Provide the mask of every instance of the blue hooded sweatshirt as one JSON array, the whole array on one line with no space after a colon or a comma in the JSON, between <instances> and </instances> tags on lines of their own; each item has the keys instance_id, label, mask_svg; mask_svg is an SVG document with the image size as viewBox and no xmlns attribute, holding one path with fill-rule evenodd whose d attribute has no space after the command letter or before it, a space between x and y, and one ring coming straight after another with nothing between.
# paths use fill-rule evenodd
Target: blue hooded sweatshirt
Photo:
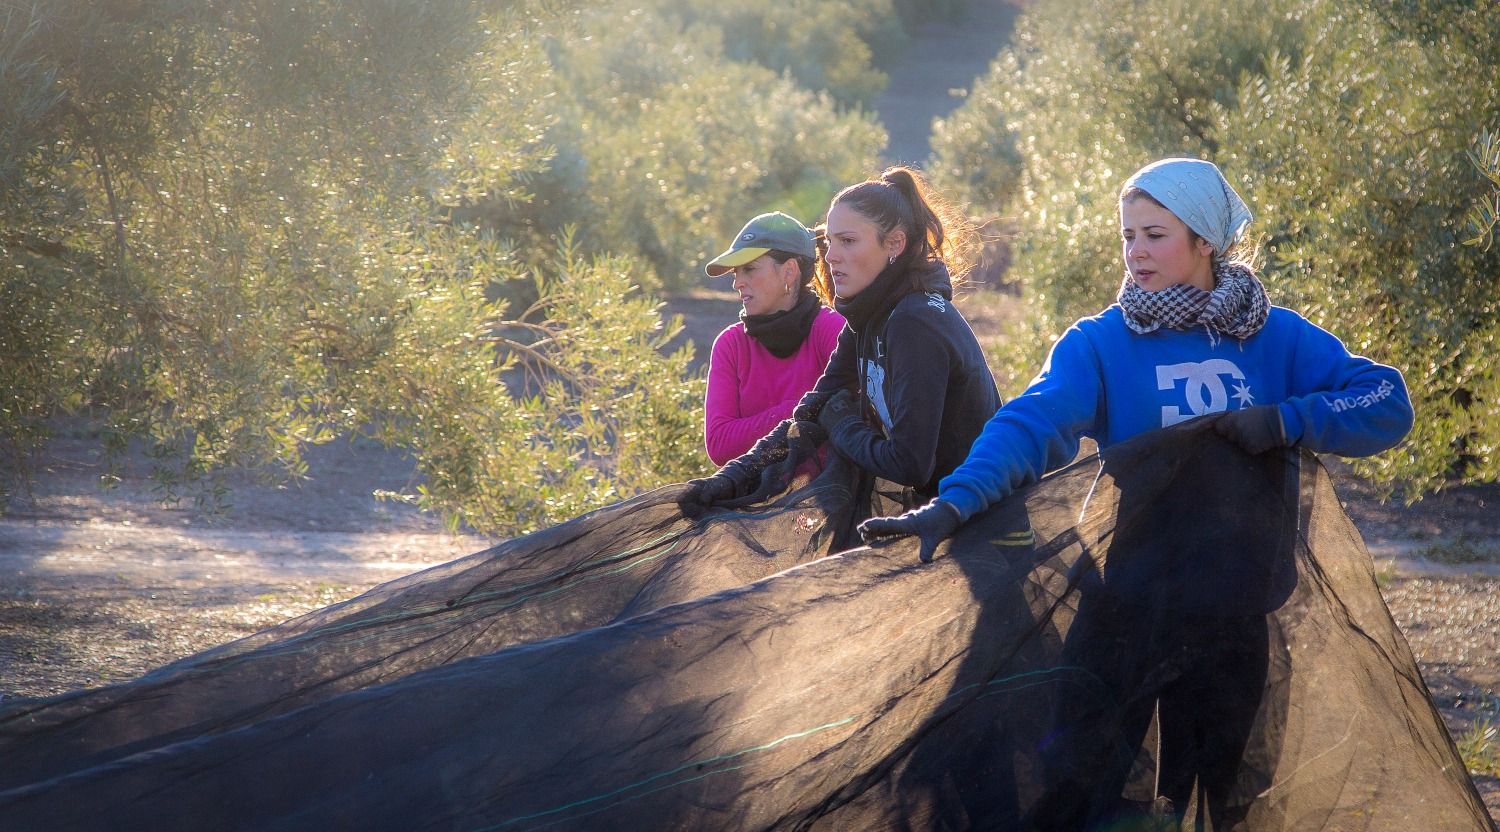
<instances>
[{"instance_id":1,"label":"blue hooded sweatshirt","mask_svg":"<svg viewBox=\"0 0 1500 832\"><path fill-rule=\"evenodd\" d=\"M1242 341L1200 328L1183 331L1163 328L1144 335L1128 330L1118 304L1095 316L1077 321L1055 344L1044 367L1025 392L998 410L985 426L965 461L939 483L939 498L955 506L965 520L1051 470L1073 461L1083 435L1105 448L1136 435L1203 415L1265 404L1278 404L1288 442L1313 450L1348 456L1368 456L1397 445L1413 425L1413 409L1400 371L1351 354L1337 338L1291 310L1273 306L1263 329Z\"/></svg>"}]
</instances>

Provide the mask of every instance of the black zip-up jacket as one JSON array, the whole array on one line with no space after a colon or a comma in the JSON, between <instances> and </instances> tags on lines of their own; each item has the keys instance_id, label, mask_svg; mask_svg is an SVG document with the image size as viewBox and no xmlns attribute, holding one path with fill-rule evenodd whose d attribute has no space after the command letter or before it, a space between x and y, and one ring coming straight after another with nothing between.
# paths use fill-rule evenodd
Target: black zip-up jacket
<instances>
[{"instance_id":1,"label":"black zip-up jacket","mask_svg":"<svg viewBox=\"0 0 1500 832\"><path fill-rule=\"evenodd\" d=\"M959 465L1001 401L981 348L969 325L951 301L952 287L947 269L939 262L918 268L915 282L899 265L886 271L864 293L874 291L886 296L864 299L867 310L849 309L854 303L838 304L848 320L825 371L808 396L819 399L842 388L862 394L864 419L841 423L829 440L856 464L882 478L911 487L925 498L936 494L938 481Z\"/></svg>"}]
</instances>

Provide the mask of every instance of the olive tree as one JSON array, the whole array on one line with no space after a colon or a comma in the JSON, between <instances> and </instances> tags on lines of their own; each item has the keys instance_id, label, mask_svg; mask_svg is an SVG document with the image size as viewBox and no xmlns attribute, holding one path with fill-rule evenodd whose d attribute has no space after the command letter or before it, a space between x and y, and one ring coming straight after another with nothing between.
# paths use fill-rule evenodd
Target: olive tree
<instances>
[{"instance_id":1,"label":"olive tree","mask_svg":"<svg viewBox=\"0 0 1500 832\"><path fill-rule=\"evenodd\" d=\"M1467 153L1475 131L1500 117L1500 89L1475 80L1493 72L1497 35L1465 4L1422 3L1421 23L1393 4L1282 0L1271 3L1087 3L1057 0L1032 5L1018 23L1016 39L964 105L945 122L936 141L942 177L970 201L1016 218L1016 264L1029 312L997 362L1018 379L1029 378L1055 336L1073 319L1110 303L1121 281L1116 210L1119 185L1137 167L1162 156L1184 155L1215 160L1252 206L1264 281L1274 302L1295 308L1360 352L1403 370L1417 408L1417 425L1406 444L1357 466L1378 483L1416 495L1454 481L1491 480L1500 475L1497 364L1500 252L1465 245L1474 200L1487 192ZM988 148L998 157L992 168L976 163Z\"/></svg>"},{"instance_id":2,"label":"olive tree","mask_svg":"<svg viewBox=\"0 0 1500 832\"><path fill-rule=\"evenodd\" d=\"M143 438L157 461L157 478L169 498L182 488L213 498L213 473L234 465L288 476L303 473L302 448L352 431L369 433L413 449L426 480L425 504L490 531L517 530L552 514L528 507L532 495L556 497L539 467L496 478L469 476L456 446L524 454L529 442L569 447L569 439L533 437L536 393L512 387L506 374L519 348L495 336L514 313L495 301L493 287L535 272L511 247L462 219L463 207L485 200L527 201L526 181L547 166L547 97L556 93L543 43L557 22L530 4L476 1L317 0L295 4L199 4L167 0L120 5L41 0L0 14L0 308L0 445L13 475L60 415L89 419L109 452ZM571 339L511 340L567 369L569 349L630 355L633 375L581 362L551 412L601 403L582 391L647 385L649 405L619 407L600 430L586 424L592 455L608 444L631 460L629 470L599 464L585 502L697 470L681 427L698 385L679 357L623 347L617 329L654 344L661 326L650 300L605 304L587 314L563 302L581 265L552 269L546 301L557 317L537 325L569 328ZM606 283L622 298L644 270L626 261L608 261Z\"/></svg>"},{"instance_id":3,"label":"olive tree","mask_svg":"<svg viewBox=\"0 0 1500 832\"><path fill-rule=\"evenodd\" d=\"M483 220L504 238L533 241L565 223L578 227L578 243L591 251L631 255L652 269L651 284L677 288L701 280L702 266L749 217L768 210L786 210L809 224L819 220L834 192L870 173L886 135L870 115L841 107L832 94L804 87L796 78L755 62L736 60L725 40L748 35L727 25L737 19L727 12L669 13L660 7L693 6L663 1L657 4L613 3L579 13L572 27L549 41L548 52L556 77L553 122L545 138L557 152L548 169L527 180L533 199L492 203L483 209Z\"/></svg>"}]
</instances>

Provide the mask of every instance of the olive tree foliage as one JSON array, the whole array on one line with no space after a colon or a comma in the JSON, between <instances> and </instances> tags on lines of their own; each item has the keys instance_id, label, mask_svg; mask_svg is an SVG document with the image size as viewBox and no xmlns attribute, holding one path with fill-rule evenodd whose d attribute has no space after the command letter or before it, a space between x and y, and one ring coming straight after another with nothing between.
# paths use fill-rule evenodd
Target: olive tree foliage
<instances>
[{"instance_id":1,"label":"olive tree foliage","mask_svg":"<svg viewBox=\"0 0 1500 832\"><path fill-rule=\"evenodd\" d=\"M545 169L552 74L541 44L553 21L526 3L476 0L312 0L303 3L207 4L178 0L109 4L41 0L0 10L0 313L0 441L7 475L21 471L57 415L72 413L95 419L104 448L116 457L133 438L148 441L165 497L183 487L214 498L213 473L232 466L296 475L304 473L303 447L360 431L412 449L428 485L415 499L486 531L518 531L551 516L551 505L612 495L695 470L681 411L700 395L681 358L624 344L657 344L664 333L653 304L643 298L580 309L578 280L610 287L612 299L628 298L641 270L622 259L585 264L569 255L540 273L553 319L535 324L569 336L495 338L511 315L489 287L529 274L510 248L456 220L455 208L484 199L525 201L527 178ZM471 452L544 447L566 455L578 442L553 434L572 412L588 443L574 480L557 479L517 452L498 460ZM537 392L508 386L520 356L552 362L569 386ZM639 438L627 473L601 461L605 445L623 446ZM648 401L599 418L598 412L636 387L651 389ZM598 360L601 350L631 359L628 368ZM561 493L592 476L584 496Z\"/></svg>"},{"instance_id":2,"label":"olive tree foliage","mask_svg":"<svg viewBox=\"0 0 1500 832\"><path fill-rule=\"evenodd\" d=\"M703 280L702 267L752 215L782 209L810 224L820 220L832 195L844 185L863 179L873 167L886 137L871 115L841 107L832 94L803 86L787 67L784 72L732 57L726 42L747 37L728 7L674 0L651 3L610 3L577 12L568 30L549 40L548 53L555 75L554 122L545 139L557 152L548 169L526 180L533 199L490 203L483 219L503 237L526 241L566 224L577 226L579 244L587 250L632 255L651 267L653 285L692 286Z\"/></svg>"},{"instance_id":3,"label":"olive tree foliage","mask_svg":"<svg viewBox=\"0 0 1500 832\"><path fill-rule=\"evenodd\" d=\"M934 20L952 20L964 12L972 0L743 0L734 4L716 0L637 0L631 7L645 6L686 26L710 26L723 33L724 57L737 61L756 64L790 76L806 89L827 92L841 105L870 108L888 84L887 68L902 56L910 41L909 30Z\"/></svg>"},{"instance_id":4,"label":"olive tree foliage","mask_svg":"<svg viewBox=\"0 0 1500 832\"><path fill-rule=\"evenodd\" d=\"M1467 217L1472 236L1465 240L1465 244L1489 247L1492 243L1497 229L1500 225L1500 136L1485 129L1476 139L1470 157L1476 168L1489 182L1489 193L1479 196Z\"/></svg>"},{"instance_id":5,"label":"olive tree foliage","mask_svg":"<svg viewBox=\"0 0 1500 832\"><path fill-rule=\"evenodd\" d=\"M658 303L637 289L637 265L622 257L583 257L566 231L549 262L531 273L535 302L525 309L506 309L503 301L486 306L483 282L450 286L445 294L431 298L411 335L391 345L377 360L400 368L400 384L392 384L377 372L348 374L348 400L367 402L373 414L404 413L403 419L381 418L376 435L387 443L414 449L427 476L412 494L384 494L446 513L452 522L484 530L520 532L548 526L663 483L686 479L706 466L702 444L702 378L689 372L692 345L664 352L680 330L680 320L662 321ZM483 346L499 348L501 364L434 359L429 345L442 339L445 351L458 357ZM493 311L491 328L474 329L473 307Z\"/></svg>"},{"instance_id":6,"label":"olive tree foliage","mask_svg":"<svg viewBox=\"0 0 1500 832\"><path fill-rule=\"evenodd\" d=\"M1500 121L1495 118L1493 102L1496 96L1494 73L1500 62L1500 38L1494 35L1494 15L1500 8L1493 0L1451 5L1430 0L1388 0L1373 4L1373 9L1395 30L1448 53L1443 57L1451 62L1452 70L1465 80L1480 113L1487 113L1489 121L1480 124L1467 155L1474 168L1484 178L1466 216L1468 235L1463 244L1489 248L1500 225L1500 132ZM1491 103L1488 107L1483 105L1485 95Z\"/></svg>"},{"instance_id":7,"label":"olive tree foliage","mask_svg":"<svg viewBox=\"0 0 1500 832\"><path fill-rule=\"evenodd\" d=\"M908 38L894 0L754 0L730 4L717 0L655 0L656 13L682 25L709 26L722 33L723 56L734 61L757 64L778 73L787 73L806 89L825 91L841 104L871 107L886 85L888 76L879 68L900 53Z\"/></svg>"},{"instance_id":8,"label":"olive tree foliage","mask_svg":"<svg viewBox=\"0 0 1500 832\"><path fill-rule=\"evenodd\" d=\"M1450 483L1500 478L1500 378L1496 377L1500 344L1500 250L1468 245L1474 201L1490 191L1469 157L1475 134L1500 118L1500 88L1492 82L1500 34L1486 19L1482 4L1311 0L1203 4L1181 0L1149 5L1055 0L1032 5L1018 22L1015 41L935 136L940 179L968 201L1016 219L1015 262L1028 311L996 362L1018 380L1030 378L1053 340L1070 323L1111 303L1123 277L1116 201L1123 180L1144 163L1173 154L1214 160L1250 204L1263 278L1274 302L1294 308L1344 340L1351 350L1402 369L1413 396L1418 423L1404 445L1356 466L1386 489L1402 489L1410 499Z\"/></svg>"}]
</instances>

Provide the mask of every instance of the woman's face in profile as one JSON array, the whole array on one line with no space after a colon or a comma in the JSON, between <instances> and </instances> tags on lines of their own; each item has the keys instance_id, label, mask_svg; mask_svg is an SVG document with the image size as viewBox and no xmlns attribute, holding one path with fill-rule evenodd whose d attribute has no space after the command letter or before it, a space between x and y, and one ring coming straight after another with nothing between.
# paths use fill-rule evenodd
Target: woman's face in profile
<instances>
[{"instance_id":1,"label":"woman's face in profile","mask_svg":"<svg viewBox=\"0 0 1500 832\"><path fill-rule=\"evenodd\" d=\"M826 225L828 249L824 259L833 282L835 295L843 300L853 298L869 286L889 262L889 258L900 253L904 239L896 240L900 232L893 232L882 242L876 224L852 208L836 203L831 207Z\"/></svg>"},{"instance_id":2,"label":"woman's face in profile","mask_svg":"<svg viewBox=\"0 0 1500 832\"><path fill-rule=\"evenodd\" d=\"M1130 275L1139 288L1148 292L1157 291L1177 284L1189 284L1209 292L1214 289L1211 258L1212 249L1206 241L1196 237L1184 222L1165 208L1149 199L1138 197L1121 203L1120 212L1123 258Z\"/></svg>"},{"instance_id":3,"label":"woman's face in profile","mask_svg":"<svg viewBox=\"0 0 1500 832\"><path fill-rule=\"evenodd\" d=\"M768 253L733 270L733 287L738 292L746 315L763 315L790 309L797 299L797 266L793 259L779 265Z\"/></svg>"}]
</instances>

